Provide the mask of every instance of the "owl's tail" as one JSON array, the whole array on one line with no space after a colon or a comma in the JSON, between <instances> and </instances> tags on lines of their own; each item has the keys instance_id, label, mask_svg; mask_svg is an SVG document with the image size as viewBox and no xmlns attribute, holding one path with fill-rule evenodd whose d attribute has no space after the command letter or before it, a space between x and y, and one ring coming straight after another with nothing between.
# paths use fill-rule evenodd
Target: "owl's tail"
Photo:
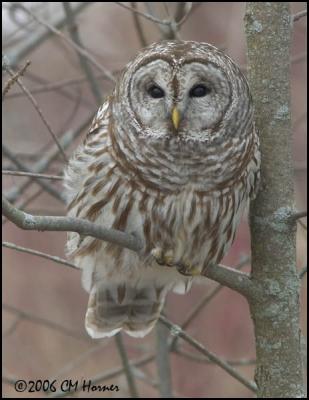
<instances>
[{"instance_id":1,"label":"owl's tail","mask_svg":"<svg viewBox=\"0 0 309 400\"><path fill-rule=\"evenodd\" d=\"M122 330L131 336L138 337L144 337L153 327L158 319L163 306L167 290L166 287L145 286L143 287L134 287L130 286L126 283L118 284L105 284L99 281L91 289L85 321L86 330L92 338L100 338L112 336Z\"/></svg>"}]
</instances>

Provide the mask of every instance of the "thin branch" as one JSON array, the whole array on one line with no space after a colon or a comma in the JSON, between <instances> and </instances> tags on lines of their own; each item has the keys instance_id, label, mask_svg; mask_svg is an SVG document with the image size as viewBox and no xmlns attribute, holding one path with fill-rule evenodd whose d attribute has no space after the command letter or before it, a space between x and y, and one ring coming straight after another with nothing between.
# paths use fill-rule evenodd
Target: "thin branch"
<instances>
[{"instance_id":1,"label":"thin branch","mask_svg":"<svg viewBox=\"0 0 309 400\"><path fill-rule=\"evenodd\" d=\"M147 46L147 42L140 20L138 13L132 12L133 22L134 20L134 25L136 29L137 35L140 41L141 47L145 47ZM137 8L137 3L135 2L131 2L131 6L133 10L136 10Z\"/></svg>"},{"instance_id":2,"label":"thin branch","mask_svg":"<svg viewBox=\"0 0 309 400\"><path fill-rule=\"evenodd\" d=\"M290 220L293 221L295 221L299 219L306 218L307 216L307 211L298 211L300 212L296 212L290 216Z\"/></svg>"},{"instance_id":3,"label":"thin branch","mask_svg":"<svg viewBox=\"0 0 309 400\"><path fill-rule=\"evenodd\" d=\"M13 77L11 77L5 85L2 94L2 99L4 99L4 98L13 85L17 82L17 79L23 75L27 68L31 63L30 61L27 61L25 65L19 70L15 73Z\"/></svg>"},{"instance_id":4,"label":"thin branch","mask_svg":"<svg viewBox=\"0 0 309 400\"><path fill-rule=\"evenodd\" d=\"M121 333L120 331L119 333L115 335L115 339L116 345L120 355L124 370L126 376L130 394L132 398L139 398L139 397L135 381L133 374L132 367L129 362L128 356L124 345Z\"/></svg>"},{"instance_id":5,"label":"thin branch","mask_svg":"<svg viewBox=\"0 0 309 400\"><path fill-rule=\"evenodd\" d=\"M192 321L200 312L224 287L222 284L218 284L208 293L206 293L203 297L196 305L191 311L184 321L181 325L181 329L186 329ZM247 264L250 259L249 257L245 257L236 267L235 265L235 269L240 269ZM170 345L173 350L174 348L175 350L178 339L176 335L172 340Z\"/></svg>"},{"instance_id":6,"label":"thin branch","mask_svg":"<svg viewBox=\"0 0 309 400\"><path fill-rule=\"evenodd\" d=\"M21 310L13 306L12 306L5 303L3 305L3 309L9 312L19 316L21 318L26 319L34 323L36 323L58 331L64 334L75 338L81 340L89 342L92 340L87 336L84 336L77 333L76 330L72 330L63 326L59 324L42 317L38 317L28 312L24 311Z\"/></svg>"},{"instance_id":7,"label":"thin branch","mask_svg":"<svg viewBox=\"0 0 309 400\"><path fill-rule=\"evenodd\" d=\"M77 52L82 70L83 70L87 78L93 95L98 105L102 103L102 97L99 88L98 84L95 79L93 72L87 61L86 57L81 53ZM62 2L68 23L68 29L72 39L76 44L82 48L84 48L79 33L78 27L75 20L73 10L71 6L70 2Z\"/></svg>"},{"instance_id":8,"label":"thin branch","mask_svg":"<svg viewBox=\"0 0 309 400\"><path fill-rule=\"evenodd\" d=\"M9 242L2 242L2 246L8 248L33 255L34 255L50 260L54 261L54 262L68 266L72 268L78 269L78 267L74 264L66 260L59 257L50 255L33 249L27 248L22 247Z\"/></svg>"},{"instance_id":9,"label":"thin branch","mask_svg":"<svg viewBox=\"0 0 309 400\"><path fill-rule=\"evenodd\" d=\"M45 171L53 161L57 158L59 154L58 147L54 143L49 151L43 154L40 160L37 161L33 166L31 171L28 170L28 172L32 172L39 173ZM73 131L69 131L63 135L64 136L60 139L60 143L65 150L75 139L77 137L86 129L91 122L93 118L92 112L91 114L78 128ZM28 187L28 186L34 181L30 179L25 182L21 184L18 188L14 188L7 192L5 195L9 201L15 202L22 194ZM17 168L24 170L26 168L20 167ZM63 201L62 197L60 201Z\"/></svg>"},{"instance_id":10,"label":"thin branch","mask_svg":"<svg viewBox=\"0 0 309 400\"><path fill-rule=\"evenodd\" d=\"M113 229L107 229L99 225L95 224L83 219L68 217L46 216L35 216L31 214L23 212L15 207L8 201L4 198L2 202L3 215L20 228L25 230L56 231L67 231L76 232L84 236L92 236L105 241L110 242L137 252L142 249L142 244L138 238L132 235ZM222 265L209 265L204 275L205 276L218 282L248 297L253 296L258 296L260 292L259 288L251 282L251 280L247 274Z\"/></svg>"},{"instance_id":11,"label":"thin branch","mask_svg":"<svg viewBox=\"0 0 309 400\"><path fill-rule=\"evenodd\" d=\"M13 50L8 53L9 58L13 66L17 66L18 63L26 56L39 46L46 40L51 36L51 32L42 26L40 26L40 31L35 34L27 35L26 40L21 43L20 47L15 46ZM90 2L84 2L77 4L73 11L75 16L76 15L81 12L87 7L94 3ZM58 29L60 29L67 23L67 19L62 16L59 18L57 16L53 22L53 26ZM15 3L14 4L15 9L21 8L21 4Z\"/></svg>"},{"instance_id":12,"label":"thin branch","mask_svg":"<svg viewBox=\"0 0 309 400\"><path fill-rule=\"evenodd\" d=\"M115 83L115 79L109 70L108 70L104 67L86 50L75 43L75 42L68 38L60 31L39 17L22 5L20 4L20 8L30 15L39 23L46 27L52 32L63 39L66 42L77 51L77 52L85 57L103 73L105 74L105 76Z\"/></svg>"},{"instance_id":13,"label":"thin branch","mask_svg":"<svg viewBox=\"0 0 309 400\"><path fill-rule=\"evenodd\" d=\"M61 146L57 137L53 131L49 123L44 116L40 107L35 99L30 92L21 81L20 77L17 77L16 80L17 83L21 89L27 96L32 104L39 115L43 123L53 138L58 147L59 150L63 156L64 160L67 162L68 160L66 155L64 151ZM4 67L13 78L16 75L14 71L10 68L9 63L9 62L6 56L2 56Z\"/></svg>"},{"instance_id":14,"label":"thin branch","mask_svg":"<svg viewBox=\"0 0 309 400\"><path fill-rule=\"evenodd\" d=\"M48 179L53 180L63 180L63 177L61 176L51 175L35 173L28 172L22 171L6 170L2 170L2 175L24 176Z\"/></svg>"},{"instance_id":15,"label":"thin branch","mask_svg":"<svg viewBox=\"0 0 309 400\"><path fill-rule=\"evenodd\" d=\"M215 364L206 357L202 355L196 354L192 354L191 352L180 349L179 350L178 348L174 350L174 353L184 357L190 360L195 362L199 362L208 364L212 365ZM257 364L255 359L240 359L238 360L223 360L227 363L232 366L244 366L253 365Z\"/></svg>"},{"instance_id":16,"label":"thin branch","mask_svg":"<svg viewBox=\"0 0 309 400\"><path fill-rule=\"evenodd\" d=\"M31 177L31 179L35 180L44 190L63 203L64 202L64 198L62 194L58 192L55 188L48 183L36 178L37 177ZM4 145L2 147L3 150L3 154L7 157L21 170L27 171L28 172L33 173L26 165L16 158L14 154Z\"/></svg>"},{"instance_id":17,"label":"thin branch","mask_svg":"<svg viewBox=\"0 0 309 400\"><path fill-rule=\"evenodd\" d=\"M170 358L170 347L168 343L169 330L164 325L159 322L156 326L157 350L157 354L156 358L157 364L158 379L160 395L161 398L173 398L172 391L171 373Z\"/></svg>"},{"instance_id":18,"label":"thin branch","mask_svg":"<svg viewBox=\"0 0 309 400\"><path fill-rule=\"evenodd\" d=\"M116 4L124 8L141 16L149 20L158 24L166 25L170 25L170 21L158 19L159 18L154 17L151 15L150 14L139 11L138 10L128 6L126 4L119 2L114 2L114 4Z\"/></svg>"},{"instance_id":19,"label":"thin branch","mask_svg":"<svg viewBox=\"0 0 309 400\"><path fill-rule=\"evenodd\" d=\"M303 267L299 274L299 278L302 279L305 275L306 273L307 275L307 265L304 267Z\"/></svg>"},{"instance_id":20,"label":"thin branch","mask_svg":"<svg viewBox=\"0 0 309 400\"><path fill-rule=\"evenodd\" d=\"M190 336L177 325L173 324L167 319L161 315L158 320L170 329L172 335L176 335L178 336L187 342L201 353L207 357L213 362L219 366L250 390L256 393L257 389L255 383L246 379L226 362L210 351L203 345Z\"/></svg>"},{"instance_id":21,"label":"thin branch","mask_svg":"<svg viewBox=\"0 0 309 400\"><path fill-rule=\"evenodd\" d=\"M92 236L121 246L138 252L142 247L139 240L136 237L114 229L107 229L97 224L93 224L87 220L69 217L43 216L35 216L19 210L5 199L2 199L2 204L3 214L16 225L22 229L28 230L51 231L69 231L78 233L85 236Z\"/></svg>"},{"instance_id":22,"label":"thin branch","mask_svg":"<svg viewBox=\"0 0 309 400\"><path fill-rule=\"evenodd\" d=\"M113 369L103 374L100 374L90 379L93 386L94 385L101 383L99 382L104 382L114 378L126 372L124 367L119 367L114 369ZM134 360L129 363L131 367L138 367L142 366L151 362L155 359L155 355L153 353L152 355L148 355L141 358L137 360ZM82 389L81 384L76 390L68 391L65 392L61 391L56 392L50 396L48 396L52 398L65 397L73 393L75 394L81 391Z\"/></svg>"},{"instance_id":23,"label":"thin branch","mask_svg":"<svg viewBox=\"0 0 309 400\"><path fill-rule=\"evenodd\" d=\"M307 16L307 10L303 10L297 13L292 16L293 22L295 22L301 19L302 17Z\"/></svg>"}]
</instances>

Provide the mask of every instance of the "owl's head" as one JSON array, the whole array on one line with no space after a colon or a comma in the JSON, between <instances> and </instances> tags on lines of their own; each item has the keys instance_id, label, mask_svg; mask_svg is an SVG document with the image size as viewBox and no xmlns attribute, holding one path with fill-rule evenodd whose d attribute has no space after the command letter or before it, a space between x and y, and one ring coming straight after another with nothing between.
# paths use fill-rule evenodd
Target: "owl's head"
<instances>
[{"instance_id":1,"label":"owl's head","mask_svg":"<svg viewBox=\"0 0 309 400\"><path fill-rule=\"evenodd\" d=\"M222 140L222 135L237 135L237 120L250 118L251 110L251 99L246 80L237 65L226 55L211 45L204 43L177 41L166 41L154 44L144 50L129 64L116 88L117 97L121 105L118 111L125 117L127 123L131 122L137 132L141 135L158 139L164 138L185 141L189 140L200 141Z\"/></svg>"}]
</instances>

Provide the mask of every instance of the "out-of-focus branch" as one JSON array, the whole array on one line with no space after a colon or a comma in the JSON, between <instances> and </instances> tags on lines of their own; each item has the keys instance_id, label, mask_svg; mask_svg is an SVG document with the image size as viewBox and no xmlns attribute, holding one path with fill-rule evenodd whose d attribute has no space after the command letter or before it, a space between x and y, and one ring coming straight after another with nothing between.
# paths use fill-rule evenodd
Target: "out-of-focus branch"
<instances>
[{"instance_id":1,"label":"out-of-focus branch","mask_svg":"<svg viewBox=\"0 0 309 400\"><path fill-rule=\"evenodd\" d=\"M293 213L295 214L291 214L290 219L293 222L299 219L307 217L307 211L300 211L298 212Z\"/></svg>"},{"instance_id":2,"label":"out-of-focus branch","mask_svg":"<svg viewBox=\"0 0 309 400\"><path fill-rule=\"evenodd\" d=\"M132 15L134 23L138 37L140 41L141 47L143 47L147 46L147 42L143 29L138 13L132 12ZM133 10L136 10L137 8L137 4L139 4L135 2L131 2L131 6Z\"/></svg>"},{"instance_id":3,"label":"out-of-focus branch","mask_svg":"<svg viewBox=\"0 0 309 400\"><path fill-rule=\"evenodd\" d=\"M219 366L224 370L249 389L254 392L258 391L254 382L246 380L241 374L219 357L215 355L215 354L211 352L204 346L200 343L190 336L177 325L172 323L167 319L161 315L159 318L159 321L169 328L172 335L176 335L180 337L180 338L184 340L197 350L204 355L210 360Z\"/></svg>"},{"instance_id":4,"label":"out-of-focus branch","mask_svg":"<svg viewBox=\"0 0 309 400\"><path fill-rule=\"evenodd\" d=\"M68 38L60 31L36 15L24 6L20 4L19 6L28 14L32 16L37 22L41 24L47 28L52 32L63 39L63 40L76 50L78 53L82 55L94 65L103 73L105 74L105 76L115 83L115 79L111 72L100 64L89 52L75 43L75 42Z\"/></svg>"},{"instance_id":5,"label":"out-of-focus branch","mask_svg":"<svg viewBox=\"0 0 309 400\"><path fill-rule=\"evenodd\" d=\"M98 84L95 79L93 72L87 61L86 57L81 53L77 52L82 70L84 71L89 83L91 90L96 101L99 106L102 101L102 97L99 88ZM82 48L84 48L79 33L78 27L75 21L73 10L71 6L70 2L62 2L63 6L66 16L68 23L68 29L70 33L72 39L76 44Z\"/></svg>"},{"instance_id":6,"label":"out-of-focus branch","mask_svg":"<svg viewBox=\"0 0 309 400\"><path fill-rule=\"evenodd\" d=\"M3 303L3 309L18 316L23 319L26 319L30 321L60 332L68 336L84 341L91 342L91 338L85 335L85 337L77 332L61 325L60 324L49 320L45 318L36 316L28 312L19 309L13 306Z\"/></svg>"},{"instance_id":7,"label":"out-of-focus branch","mask_svg":"<svg viewBox=\"0 0 309 400\"><path fill-rule=\"evenodd\" d=\"M123 339L120 331L119 333L115 335L115 340L118 351L122 362L128 385L130 394L132 398L139 398L137 389L131 364L130 364L126 350L123 341Z\"/></svg>"},{"instance_id":8,"label":"out-of-focus branch","mask_svg":"<svg viewBox=\"0 0 309 400\"><path fill-rule=\"evenodd\" d=\"M67 162L68 160L64 151L61 146L57 137L53 131L49 123L44 116L40 107L35 99L31 93L25 86L21 80L20 77L17 77L16 80L17 83L21 89L27 96L32 104L39 115L43 123L51 135L53 139L57 145L60 152L63 156L64 160ZM2 56L2 60L4 67L12 77L15 77L16 75L9 65L9 61L6 56Z\"/></svg>"},{"instance_id":9,"label":"out-of-focus branch","mask_svg":"<svg viewBox=\"0 0 309 400\"><path fill-rule=\"evenodd\" d=\"M302 17L307 16L307 10L303 10L297 13L292 16L293 22L295 22L301 19Z\"/></svg>"},{"instance_id":10,"label":"out-of-focus branch","mask_svg":"<svg viewBox=\"0 0 309 400\"><path fill-rule=\"evenodd\" d=\"M170 348L168 344L169 331L168 328L159 322L158 322L156 326L156 333L157 353L156 357L158 378L160 395L161 398L173 398L172 389L171 373L170 358Z\"/></svg>"},{"instance_id":11,"label":"out-of-focus branch","mask_svg":"<svg viewBox=\"0 0 309 400\"><path fill-rule=\"evenodd\" d=\"M63 177L61 176L51 175L35 173L28 172L22 171L6 170L2 170L2 175L21 176L33 177L45 179L56 180L63 180Z\"/></svg>"},{"instance_id":12,"label":"out-of-focus branch","mask_svg":"<svg viewBox=\"0 0 309 400\"><path fill-rule=\"evenodd\" d=\"M18 246L12 243L8 242L2 242L2 246L8 248L33 255L35 255L55 262L61 264L77 269L78 267L74 264L66 260L56 256L54 256L38 251L29 248L25 248L21 246Z\"/></svg>"},{"instance_id":13,"label":"out-of-focus branch","mask_svg":"<svg viewBox=\"0 0 309 400\"><path fill-rule=\"evenodd\" d=\"M40 26L40 28L37 32L27 36L18 46L16 46L7 54L12 66L15 67L21 62L24 57L42 44L46 40L51 36L51 33L46 27ZM52 24L55 28L60 29L67 23L67 18L60 16L62 17L54 17ZM76 4L73 10L74 15L76 15L82 11L87 7L94 3L90 2L83 2ZM21 4L15 3L14 6L16 9L20 8Z\"/></svg>"},{"instance_id":14,"label":"out-of-focus branch","mask_svg":"<svg viewBox=\"0 0 309 400\"><path fill-rule=\"evenodd\" d=\"M44 190L50 194L55 198L62 202L64 202L64 198L62 194L58 192L55 188L46 182L36 177L32 176L31 179L35 180ZM26 165L16 158L14 154L4 145L2 146L3 152L3 154L8 158L20 169L28 172L33 173Z\"/></svg>"},{"instance_id":15,"label":"out-of-focus branch","mask_svg":"<svg viewBox=\"0 0 309 400\"><path fill-rule=\"evenodd\" d=\"M58 148L54 143L49 151L43 154L42 158L35 163L32 167L30 172L28 168L28 172L39 173L45 171L53 161L57 158L59 154ZM81 132L85 130L91 122L93 118L92 113L77 129L73 131L69 131L63 135L60 139L61 146L65 149L79 136ZM34 181L30 179L18 186L11 189L5 193L5 196L9 201L14 202L19 198L20 198L22 194L28 187L28 186ZM19 162L18 168L24 170L25 168L19 166L20 164ZM62 197L60 201L63 201ZM16 162L12 160L14 163Z\"/></svg>"},{"instance_id":16,"label":"out-of-focus branch","mask_svg":"<svg viewBox=\"0 0 309 400\"><path fill-rule=\"evenodd\" d=\"M193 319L197 318L196 317L200 312L224 287L222 284L218 284L208 293L206 293L203 297L192 309L189 313L185 320L181 325L181 329L186 329ZM249 257L245 257L236 267L235 265L235 269L240 269L247 264L250 259ZM178 338L176 335L172 340L170 345L172 349L176 348L177 340L178 342Z\"/></svg>"},{"instance_id":17,"label":"out-of-focus branch","mask_svg":"<svg viewBox=\"0 0 309 400\"><path fill-rule=\"evenodd\" d=\"M2 100L3 100L7 93L14 84L15 83L16 83L18 78L22 76L30 64L31 64L30 61L27 61L25 65L12 76L4 86L4 88L2 94Z\"/></svg>"}]
</instances>

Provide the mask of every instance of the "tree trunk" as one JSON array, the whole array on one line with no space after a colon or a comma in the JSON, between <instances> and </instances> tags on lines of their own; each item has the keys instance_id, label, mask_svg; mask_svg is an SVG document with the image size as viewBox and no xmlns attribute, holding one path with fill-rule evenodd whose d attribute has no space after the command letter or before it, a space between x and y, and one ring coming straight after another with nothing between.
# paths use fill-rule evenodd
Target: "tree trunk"
<instances>
[{"instance_id":1,"label":"tree trunk","mask_svg":"<svg viewBox=\"0 0 309 400\"><path fill-rule=\"evenodd\" d=\"M304 397L304 391L300 342L299 311L299 279L296 268L296 222L291 219L294 209L291 120L290 109L290 53L292 22L288 2L249 2L246 9L245 22L248 50L248 76L255 106L256 125L260 135L262 158L261 174L262 178L260 191L250 210L250 220L252 240L252 281L261 291L262 295L249 297L250 308L255 330L257 361L255 379L258 386L258 397L289 398Z\"/></svg>"}]
</instances>

